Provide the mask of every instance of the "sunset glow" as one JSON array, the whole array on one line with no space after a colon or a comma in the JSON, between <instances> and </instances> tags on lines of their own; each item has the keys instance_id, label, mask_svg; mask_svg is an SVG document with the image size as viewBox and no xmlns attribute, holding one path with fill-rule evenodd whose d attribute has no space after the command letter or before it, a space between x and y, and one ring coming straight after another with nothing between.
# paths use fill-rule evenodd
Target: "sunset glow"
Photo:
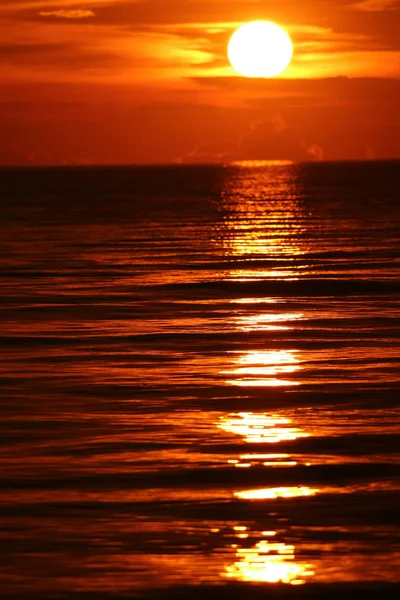
<instances>
[{"instance_id":1,"label":"sunset glow","mask_svg":"<svg viewBox=\"0 0 400 600\"><path fill-rule=\"evenodd\" d=\"M400 157L398 98L400 94L400 48L398 40L400 12L392 1L330 2L328 13L318 0L307 0L302 5L286 2L263 3L244 0L233 5L225 0L186 2L175 0L164 2L125 0L89 0L83 3L75 0L0 0L0 30L2 41L0 68L0 129L0 164L58 164L207 163L264 164L279 161L283 164L317 160L379 159ZM258 33L259 26L271 28L268 35Z\"/></svg>"}]
</instances>

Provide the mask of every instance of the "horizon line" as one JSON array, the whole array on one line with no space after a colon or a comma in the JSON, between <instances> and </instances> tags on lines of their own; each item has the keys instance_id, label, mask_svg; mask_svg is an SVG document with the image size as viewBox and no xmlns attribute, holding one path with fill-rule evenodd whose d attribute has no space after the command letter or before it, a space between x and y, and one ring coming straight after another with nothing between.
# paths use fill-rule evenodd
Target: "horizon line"
<instances>
[{"instance_id":1,"label":"horizon line","mask_svg":"<svg viewBox=\"0 0 400 600\"><path fill-rule=\"evenodd\" d=\"M71 168L75 169L96 168L166 168L170 167L174 168L185 167L228 167L259 168L271 166L288 166L318 164L336 164L359 163L369 163L400 162L400 157L393 157L391 158L375 158L371 159L365 158L334 159L324 160L301 160L297 161L287 160L267 160L261 159L247 160L217 161L181 162L177 161L148 163L66 163L30 164L21 163L11 164L0 164L0 170L15 169L67 169Z\"/></svg>"}]
</instances>

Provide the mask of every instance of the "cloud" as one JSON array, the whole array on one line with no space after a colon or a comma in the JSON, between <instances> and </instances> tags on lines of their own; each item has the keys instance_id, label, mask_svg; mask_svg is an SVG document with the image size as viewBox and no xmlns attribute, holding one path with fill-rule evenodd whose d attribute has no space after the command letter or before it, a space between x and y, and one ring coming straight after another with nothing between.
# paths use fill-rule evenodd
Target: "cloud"
<instances>
[{"instance_id":1,"label":"cloud","mask_svg":"<svg viewBox=\"0 0 400 600\"><path fill-rule=\"evenodd\" d=\"M323 161L324 159L324 150L318 144L314 143L307 148L307 154L315 160L318 161Z\"/></svg>"},{"instance_id":2,"label":"cloud","mask_svg":"<svg viewBox=\"0 0 400 600\"><path fill-rule=\"evenodd\" d=\"M187 153L173 160L172 162L178 164L208 164L230 162L232 159L230 150L221 149L218 144L213 144L211 143L200 146L196 146Z\"/></svg>"},{"instance_id":3,"label":"cloud","mask_svg":"<svg viewBox=\"0 0 400 600\"><path fill-rule=\"evenodd\" d=\"M55 17L63 19L78 19L94 17L96 15L93 11L86 9L58 9L60 10L45 11L39 12L39 16L50 17Z\"/></svg>"},{"instance_id":4,"label":"cloud","mask_svg":"<svg viewBox=\"0 0 400 600\"><path fill-rule=\"evenodd\" d=\"M281 133L285 132L288 128L288 126L281 114L277 113L271 116L270 122L272 126L273 131L278 134Z\"/></svg>"},{"instance_id":5,"label":"cloud","mask_svg":"<svg viewBox=\"0 0 400 600\"><path fill-rule=\"evenodd\" d=\"M296 130L291 128L279 113L273 113L267 118L249 122L242 128L237 126L235 139L222 138L215 142L195 146L188 152L173 161L179 163L219 163L248 160L303 160L307 159L307 153Z\"/></svg>"},{"instance_id":6,"label":"cloud","mask_svg":"<svg viewBox=\"0 0 400 600\"><path fill-rule=\"evenodd\" d=\"M369 12L379 12L390 11L395 10L400 7L400 4L398 0L363 0L351 6L351 8L362 11Z\"/></svg>"},{"instance_id":7,"label":"cloud","mask_svg":"<svg viewBox=\"0 0 400 600\"><path fill-rule=\"evenodd\" d=\"M0 0L0 10L4 12L9 12L13 13L20 10L33 9L43 10L47 8L52 11L61 10L73 10L73 8L82 9L82 3L85 7L94 6L96 7L103 4L106 4L126 2L126 0L85 0L84 2L81 0ZM134 0L130 0L132 3ZM65 8L66 4L68 8Z\"/></svg>"}]
</instances>

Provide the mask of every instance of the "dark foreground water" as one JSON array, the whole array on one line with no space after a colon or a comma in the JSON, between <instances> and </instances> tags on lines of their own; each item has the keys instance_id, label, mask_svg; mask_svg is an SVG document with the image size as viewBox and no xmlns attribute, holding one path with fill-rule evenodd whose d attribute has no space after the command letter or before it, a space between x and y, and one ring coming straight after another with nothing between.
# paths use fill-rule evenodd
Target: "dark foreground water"
<instances>
[{"instance_id":1,"label":"dark foreground water","mask_svg":"<svg viewBox=\"0 0 400 600\"><path fill-rule=\"evenodd\" d=\"M400 590L399 469L400 445L400 162L294 165L243 164L220 167L0 170L1 333L0 340L2 488L1 495L2 598L132 598L145 595L174 598L314 597L341 594L395 597Z\"/></svg>"}]
</instances>

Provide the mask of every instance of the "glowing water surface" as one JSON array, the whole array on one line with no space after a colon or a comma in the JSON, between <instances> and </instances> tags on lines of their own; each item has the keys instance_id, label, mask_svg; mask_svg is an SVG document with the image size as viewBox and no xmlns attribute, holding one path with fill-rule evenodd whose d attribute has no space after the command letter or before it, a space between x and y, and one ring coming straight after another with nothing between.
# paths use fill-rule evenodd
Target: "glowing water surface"
<instances>
[{"instance_id":1,"label":"glowing water surface","mask_svg":"<svg viewBox=\"0 0 400 600\"><path fill-rule=\"evenodd\" d=\"M208 167L4 171L0 180L0 192L7 200L0 205L3 325L1 330L2 444L1 536L5 550L3 594L10 598L32 593L41 598L73 598L75 592L134 596L154 587L174 597L176 585L225 585L232 581L290 585L342 582L373 583L400 582L398 500L400 348L398 164L375 163L346 165L304 165L255 163Z\"/></svg>"}]
</instances>

